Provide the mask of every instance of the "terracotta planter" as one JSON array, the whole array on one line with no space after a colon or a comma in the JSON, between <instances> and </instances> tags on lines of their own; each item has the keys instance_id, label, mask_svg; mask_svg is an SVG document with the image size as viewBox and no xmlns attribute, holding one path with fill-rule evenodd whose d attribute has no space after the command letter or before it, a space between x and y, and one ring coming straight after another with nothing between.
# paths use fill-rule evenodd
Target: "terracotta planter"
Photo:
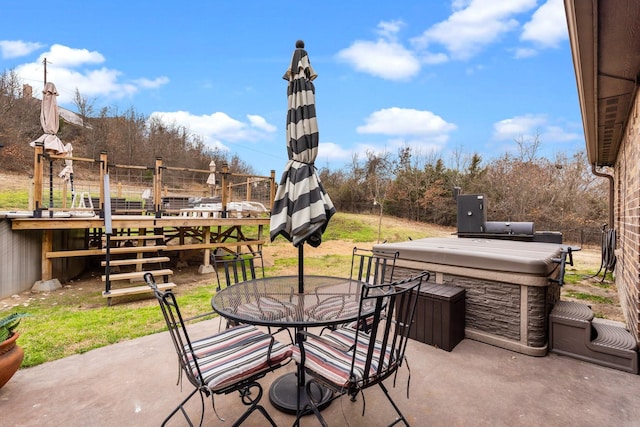
<instances>
[{"instance_id":1,"label":"terracotta planter","mask_svg":"<svg viewBox=\"0 0 640 427\"><path fill-rule=\"evenodd\" d=\"M16 344L19 334L15 332L12 336L0 344L0 388L6 384L19 368L22 362L24 356L24 352L22 348Z\"/></svg>"}]
</instances>

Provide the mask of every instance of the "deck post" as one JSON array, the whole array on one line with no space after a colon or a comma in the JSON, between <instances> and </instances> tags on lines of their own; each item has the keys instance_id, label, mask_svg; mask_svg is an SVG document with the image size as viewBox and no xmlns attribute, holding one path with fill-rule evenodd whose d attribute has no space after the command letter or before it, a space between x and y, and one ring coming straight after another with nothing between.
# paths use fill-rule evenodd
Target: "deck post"
<instances>
[{"instance_id":1,"label":"deck post","mask_svg":"<svg viewBox=\"0 0 640 427\"><path fill-rule=\"evenodd\" d=\"M229 177L229 169L227 163L223 163L222 168L221 180L222 200L221 199L222 205L222 218L227 218L228 214L227 213L227 205L229 201L229 192L230 188Z\"/></svg>"},{"instance_id":2,"label":"deck post","mask_svg":"<svg viewBox=\"0 0 640 427\"><path fill-rule=\"evenodd\" d=\"M163 177L162 158L158 157L155 162L154 175L154 189L153 194L154 202L155 218L161 218L162 214L162 185Z\"/></svg>"},{"instance_id":3,"label":"deck post","mask_svg":"<svg viewBox=\"0 0 640 427\"><path fill-rule=\"evenodd\" d=\"M34 163L33 186L33 196L34 218L42 218L42 210L43 176L43 158L44 148L43 144L36 144L34 152Z\"/></svg>"},{"instance_id":4,"label":"deck post","mask_svg":"<svg viewBox=\"0 0 640 427\"><path fill-rule=\"evenodd\" d=\"M270 173L270 203L269 210L271 211L275 199L276 189L275 174L275 170L271 170Z\"/></svg>"},{"instance_id":5,"label":"deck post","mask_svg":"<svg viewBox=\"0 0 640 427\"><path fill-rule=\"evenodd\" d=\"M104 210L106 197L110 198L110 194L105 194L104 181L104 177L108 172L108 163L107 154L105 150L100 153L100 183L99 181L100 189L100 217L104 218L105 211Z\"/></svg>"}]
</instances>

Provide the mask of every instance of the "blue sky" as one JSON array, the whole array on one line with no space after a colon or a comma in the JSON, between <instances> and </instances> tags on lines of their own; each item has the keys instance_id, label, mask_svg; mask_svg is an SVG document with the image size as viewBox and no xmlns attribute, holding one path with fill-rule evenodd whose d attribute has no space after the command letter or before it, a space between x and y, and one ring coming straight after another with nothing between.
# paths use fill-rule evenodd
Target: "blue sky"
<instances>
[{"instance_id":1,"label":"blue sky","mask_svg":"<svg viewBox=\"0 0 640 427\"><path fill-rule=\"evenodd\" d=\"M441 156L450 166L456 152L467 157L477 151L486 161L518 148L515 140L540 136L540 154L551 157L560 152L572 154L585 146L562 0L475 0L325 1L305 3L275 0L215 1L65 1L54 5L41 1L13 2L2 7L3 25L0 35L0 71L15 69L23 82L31 85L39 98L44 76L43 59L47 59L47 79L57 85L60 105L75 111L72 101L76 89L93 104L96 111L106 106L122 112L131 107L147 116L159 116L171 123L183 125L210 145L237 154L262 175L274 168L279 175L286 162L285 135L286 107L286 81L282 79L298 39L304 40L312 65L319 76L315 81L320 144L317 166L336 169L350 163L354 153L393 152L408 144L419 157Z\"/></svg>"}]
</instances>

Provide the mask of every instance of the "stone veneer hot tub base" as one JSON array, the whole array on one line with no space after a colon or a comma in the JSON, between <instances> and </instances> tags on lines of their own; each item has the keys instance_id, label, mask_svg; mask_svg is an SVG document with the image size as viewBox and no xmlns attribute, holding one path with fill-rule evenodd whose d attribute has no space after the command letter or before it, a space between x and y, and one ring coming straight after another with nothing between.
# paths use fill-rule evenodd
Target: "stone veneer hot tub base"
<instances>
[{"instance_id":1,"label":"stone veneer hot tub base","mask_svg":"<svg viewBox=\"0 0 640 427\"><path fill-rule=\"evenodd\" d=\"M398 251L399 255L395 277L399 277L426 269L432 273L431 282L465 288L465 337L533 356L545 356L548 351L548 317L554 304L560 299L560 287L554 280L558 273L558 264L551 259L559 257L563 245L547 243L506 241L483 239L443 239L433 238L390 244L375 245L374 249Z\"/></svg>"}]
</instances>

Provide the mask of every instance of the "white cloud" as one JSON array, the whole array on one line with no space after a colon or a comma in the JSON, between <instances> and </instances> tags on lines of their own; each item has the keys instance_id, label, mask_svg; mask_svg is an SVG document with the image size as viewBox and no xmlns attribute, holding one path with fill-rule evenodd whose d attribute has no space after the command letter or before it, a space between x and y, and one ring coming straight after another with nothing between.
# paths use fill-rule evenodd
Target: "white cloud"
<instances>
[{"instance_id":1,"label":"white cloud","mask_svg":"<svg viewBox=\"0 0 640 427\"><path fill-rule=\"evenodd\" d=\"M378 24L377 28L377 32L382 38L386 40L393 41L397 40L397 34L401 28L405 26L404 22L400 20L395 20L391 21L382 21Z\"/></svg>"},{"instance_id":2,"label":"white cloud","mask_svg":"<svg viewBox=\"0 0 640 427\"><path fill-rule=\"evenodd\" d=\"M322 161L346 161L352 158L353 150L349 149L345 149L338 144L332 142L328 142L322 141L319 145L318 150L318 154L316 162L316 166L322 167Z\"/></svg>"},{"instance_id":3,"label":"white cloud","mask_svg":"<svg viewBox=\"0 0 640 427\"><path fill-rule=\"evenodd\" d=\"M81 95L89 98L104 97L119 99L132 95L143 89L151 89L166 85L170 80L166 77L148 78L144 77L127 81L123 79L123 72L100 65L106 62L105 57L99 52L65 46L58 44L53 44L48 51L40 54L37 60L17 66L15 70L19 77L27 81L42 81L43 73L43 60L47 59L47 81L55 83L59 93L58 104L71 104L77 88ZM35 87L36 91L41 89Z\"/></svg>"},{"instance_id":4,"label":"white cloud","mask_svg":"<svg viewBox=\"0 0 640 427\"><path fill-rule=\"evenodd\" d=\"M33 52L43 47L43 45L39 43L33 42L25 42L21 40L13 41L4 40L0 40L0 51L2 58L8 59L11 58L15 58L28 55Z\"/></svg>"},{"instance_id":5,"label":"white cloud","mask_svg":"<svg viewBox=\"0 0 640 427\"><path fill-rule=\"evenodd\" d=\"M378 33L381 37L376 41L355 41L351 46L338 52L337 57L338 59L351 65L358 71L391 80L403 80L414 76L420 71L420 62L416 56L397 41L397 33L404 24L402 21L383 21L378 24Z\"/></svg>"},{"instance_id":6,"label":"white cloud","mask_svg":"<svg viewBox=\"0 0 640 427\"><path fill-rule=\"evenodd\" d=\"M535 56L539 52L535 49L529 48L517 48L515 51L515 58L527 58Z\"/></svg>"},{"instance_id":7,"label":"white cloud","mask_svg":"<svg viewBox=\"0 0 640 427\"><path fill-rule=\"evenodd\" d=\"M270 124L260 116L248 114L246 122L235 119L222 112L217 112L207 115L194 115L185 111L178 111L174 112L155 112L150 115L150 119L158 119L167 124L175 124L186 127L191 133L201 136L207 145L229 151L229 143L249 142L253 143L269 139L276 130L276 127Z\"/></svg>"},{"instance_id":8,"label":"white cloud","mask_svg":"<svg viewBox=\"0 0 640 427\"><path fill-rule=\"evenodd\" d=\"M153 79L142 78L133 80L133 82L141 87L145 88L152 89L160 87L169 83L169 79L164 76Z\"/></svg>"},{"instance_id":9,"label":"white cloud","mask_svg":"<svg viewBox=\"0 0 640 427\"><path fill-rule=\"evenodd\" d=\"M71 48L71 47L55 44L51 46L49 51L41 54L38 60L41 64L46 57L48 63L60 68L70 68L90 64L100 64L106 61L104 56L98 52L85 49Z\"/></svg>"},{"instance_id":10,"label":"white cloud","mask_svg":"<svg viewBox=\"0 0 640 427\"><path fill-rule=\"evenodd\" d=\"M578 133L569 131L559 126L551 125L546 127L543 132L540 136L543 141L560 142L579 141L583 139L583 134Z\"/></svg>"},{"instance_id":11,"label":"white cloud","mask_svg":"<svg viewBox=\"0 0 640 427\"><path fill-rule=\"evenodd\" d=\"M383 40L378 40L377 42L363 41L356 41L348 48L344 49L338 53L338 58L351 64L356 70L386 79L393 80L402 80L415 76L420 69L420 64L415 56L401 45L397 43L388 42Z\"/></svg>"},{"instance_id":12,"label":"white cloud","mask_svg":"<svg viewBox=\"0 0 640 427\"><path fill-rule=\"evenodd\" d=\"M444 53L434 53L426 52L421 54L420 58L423 63L430 65L435 65L447 62L449 61L449 56Z\"/></svg>"},{"instance_id":13,"label":"white cloud","mask_svg":"<svg viewBox=\"0 0 640 427\"><path fill-rule=\"evenodd\" d=\"M409 146L414 153L428 153L441 151L449 139L449 134L458 127L453 124L447 122L439 116L429 111L393 107L376 111L365 119L366 124L358 127L356 131L361 134L376 134L388 136L382 143L360 143L354 153L360 153L369 150L379 153L391 151L395 152L402 147Z\"/></svg>"},{"instance_id":14,"label":"white cloud","mask_svg":"<svg viewBox=\"0 0 640 427\"><path fill-rule=\"evenodd\" d=\"M428 50L435 44L443 46L451 58L463 60L468 59L480 52L487 46L499 39L505 34L515 29L520 24L513 16L527 11L535 7L537 0L514 0L506 1L484 0L457 0L452 3L454 12L450 15L448 19L437 24L428 29L420 36L412 39L413 45L420 50Z\"/></svg>"},{"instance_id":15,"label":"white cloud","mask_svg":"<svg viewBox=\"0 0 640 427\"><path fill-rule=\"evenodd\" d=\"M508 119L502 120L494 124L494 130L493 139L498 141L511 140L518 138L531 139L537 136L542 142L550 144L573 141L580 141L583 137L581 133L571 130L572 126L570 123L565 123L561 126L550 122L547 116L542 115L526 114L528 115L518 116Z\"/></svg>"},{"instance_id":16,"label":"white cloud","mask_svg":"<svg viewBox=\"0 0 640 427\"><path fill-rule=\"evenodd\" d=\"M532 16L531 20L524 25L521 39L525 41L531 41L543 47L556 47L562 41L568 38L565 10L562 0L547 0Z\"/></svg>"},{"instance_id":17,"label":"white cloud","mask_svg":"<svg viewBox=\"0 0 640 427\"><path fill-rule=\"evenodd\" d=\"M541 115L526 114L528 115L518 116L511 118L502 120L494 124L494 139L499 140L510 140L517 137L531 137L543 126L547 124L547 118Z\"/></svg>"},{"instance_id":18,"label":"white cloud","mask_svg":"<svg viewBox=\"0 0 640 427\"><path fill-rule=\"evenodd\" d=\"M263 130L263 131L271 133L275 132L277 129L275 126L267 122L262 116L254 115L246 115L252 127Z\"/></svg>"},{"instance_id":19,"label":"white cloud","mask_svg":"<svg viewBox=\"0 0 640 427\"><path fill-rule=\"evenodd\" d=\"M386 109L378 110L365 119L366 124L356 128L358 133L393 135L417 135L437 137L445 135L456 129L455 125L447 122L439 116L429 111L393 107Z\"/></svg>"}]
</instances>

